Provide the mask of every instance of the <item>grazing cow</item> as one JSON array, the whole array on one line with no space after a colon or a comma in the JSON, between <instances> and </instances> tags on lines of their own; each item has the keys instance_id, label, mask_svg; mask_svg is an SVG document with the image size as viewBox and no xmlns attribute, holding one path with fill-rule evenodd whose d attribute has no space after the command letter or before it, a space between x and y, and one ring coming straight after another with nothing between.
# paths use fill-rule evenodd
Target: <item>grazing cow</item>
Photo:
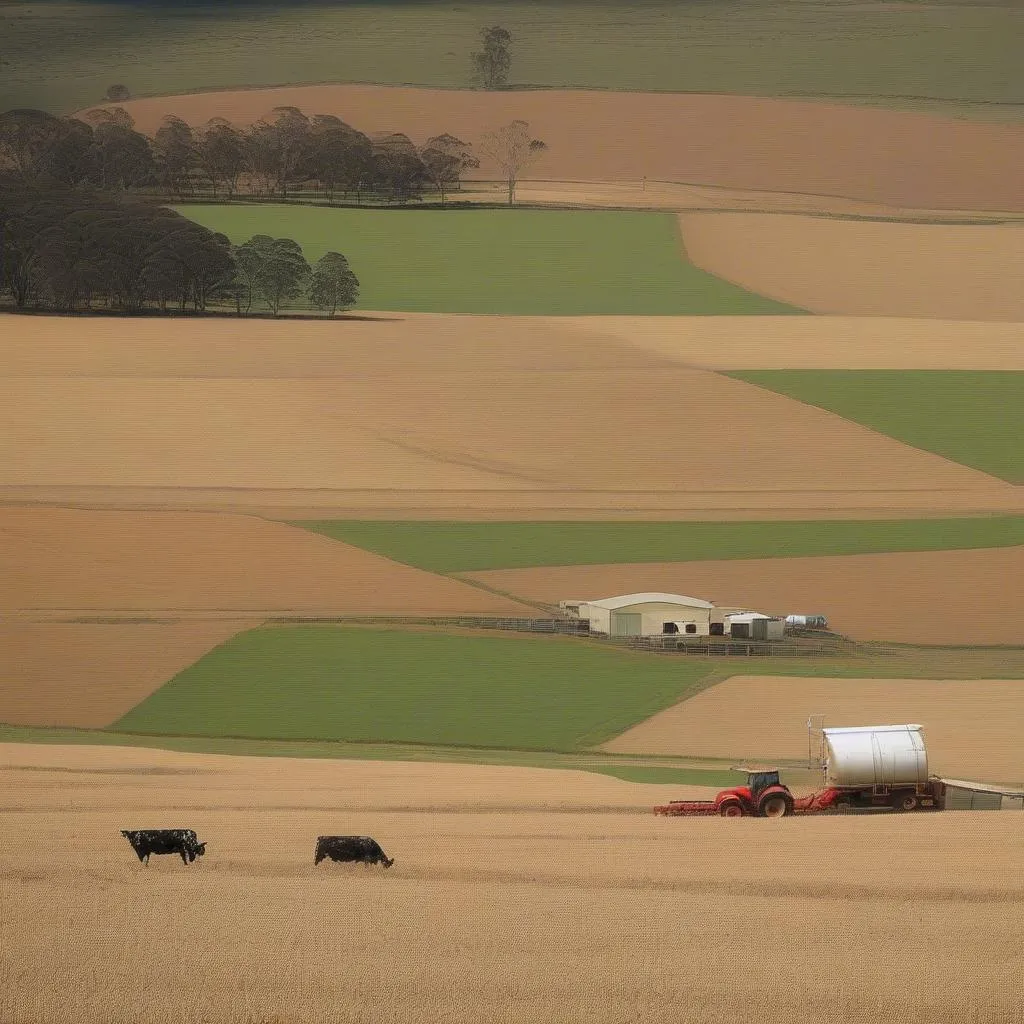
<instances>
[{"instance_id":1,"label":"grazing cow","mask_svg":"<svg viewBox=\"0 0 1024 1024\"><path fill-rule=\"evenodd\" d=\"M314 864L318 864L326 858L336 862L362 862L365 867L379 863L388 868L394 863L394 859L386 856L377 841L370 837L360 836L320 836L317 840Z\"/></svg>"},{"instance_id":2,"label":"grazing cow","mask_svg":"<svg viewBox=\"0 0 1024 1024\"><path fill-rule=\"evenodd\" d=\"M186 865L205 853L206 843L199 843L195 831L188 829L151 829L149 830L121 830L121 834L127 838L141 862L147 865L151 854L179 854Z\"/></svg>"}]
</instances>

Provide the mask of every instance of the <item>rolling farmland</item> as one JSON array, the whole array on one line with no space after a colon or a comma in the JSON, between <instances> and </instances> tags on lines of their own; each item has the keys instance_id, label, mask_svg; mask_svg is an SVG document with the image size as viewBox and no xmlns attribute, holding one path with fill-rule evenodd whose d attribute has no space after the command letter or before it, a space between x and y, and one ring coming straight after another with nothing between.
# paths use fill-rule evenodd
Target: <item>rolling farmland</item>
<instances>
[{"instance_id":1,"label":"rolling farmland","mask_svg":"<svg viewBox=\"0 0 1024 1024\"><path fill-rule=\"evenodd\" d=\"M660 819L653 806L737 784L732 765L771 758L795 794L819 788L821 773L807 766L807 716L823 713L827 725L922 722L933 773L1023 785L1024 651L1014 610L1024 598L1024 342L1020 288L1024 92L1018 70L1024 16L1010 1L661 3L355 4L142 4L0 1L0 109L35 106L97 123L57 127L21 110L0 123L0 229L2 277L0 335L0 1024L491 1024L882 1024L1020 1024L1024 900L1019 813L838 814L777 820ZM821 614L851 645L796 640L813 656L725 657L634 651L600 639L498 632L477 619L547 617L556 602L660 590L775 614ZM391 157L330 137L354 163L357 206L313 206L325 167L313 134L247 130L282 107L335 116L367 135L457 136L482 158L443 210L361 207ZM274 262L242 266L220 239L141 205L121 220L123 198L169 205L239 244L258 232L298 240L308 260L344 252L362 283L358 311L327 319L303 296L271 318ZM108 192L100 204L34 233L6 207L33 170L42 188L64 177ZM546 143L507 210L484 134L516 118ZM193 828L210 848L195 864L160 856L142 867L119 830ZM508 88L471 88L469 72L482 25L501 23L513 33ZM396 861L391 868L312 863L317 835L373 835ZM141 139L93 111L116 82ZM273 193L225 203L233 187Z\"/></svg>"}]
</instances>

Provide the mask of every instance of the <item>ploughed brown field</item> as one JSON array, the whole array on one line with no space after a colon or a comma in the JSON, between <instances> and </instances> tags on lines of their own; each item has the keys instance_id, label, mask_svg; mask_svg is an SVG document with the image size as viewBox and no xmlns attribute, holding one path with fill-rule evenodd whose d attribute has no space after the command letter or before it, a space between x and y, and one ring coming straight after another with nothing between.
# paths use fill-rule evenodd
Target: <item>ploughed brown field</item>
<instances>
[{"instance_id":1,"label":"ploughed brown field","mask_svg":"<svg viewBox=\"0 0 1024 1024\"><path fill-rule=\"evenodd\" d=\"M7 622L0 624L0 721L8 724L92 728L108 726L173 677L239 631L259 625L259 620L193 621L176 622L95 623Z\"/></svg>"},{"instance_id":2,"label":"ploughed brown field","mask_svg":"<svg viewBox=\"0 0 1024 1024\"><path fill-rule=\"evenodd\" d=\"M78 612L235 619L266 615L388 615L525 614L533 609L469 585L411 567L302 529L249 516L199 512L91 510L28 507L0 509L0 608L9 617L54 619Z\"/></svg>"},{"instance_id":3,"label":"ploughed brown field","mask_svg":"<svg viewBox=\"0 0 1024 1024\"><path fill-rule=\"evenodd\" d=\"M951 225L839 220L833 218L756 213L686 213L679 218L687 257L697 266L752 291L818 313L1024 322L1024 223L995 225Z\"/></svg>"},{"instance_id":4,"label":"ploughed brown field","mask_svg":"<svg viewBox=\"0 0 1024 1024\"><path fill-rule=\"evenodd\" d=\"M156 1017L191 1024L360 1022L477 1024L481 1020L559 1024L571 1019L613 1024L662 1018L693 1024L791 1024L795 1021L1013 1024L1024 996L1018 965L1024 929L1018 814L972 812L726 821L656 818L650 807L687 791L557 771L391 763L266 761L108 749L0 746L0 948L0 1016L11 1024L147 1024ZM170 856L139 865L120 828L193 827L208 844L206 855L188 867ZM391 870L312 862L316 836L330 833L371 834L396 861Z\"/></svg>"},{"instance_id":5,"label":"ploughed brown field","mask_svg":"<svg viewBox=\"0 0 1024 1024\"><path fill-rule=\"evenodd\" d=\"M19 724L94 727L109 725L160 686L228 638L274 615L485 615L534 616L537 610L471 585L416 569L296 527L248 516L180 511L136 511L0 506L0 664L0 721Z\"/></svg>"},{"instance_id":6,"label":"ploughed brown field","mask_svg":"<svg viewBox=\"0 0 1024 1024\"><path fill-rule=\"evenodd\" d=\"M1024 546L1009 548L764 559L547 567L466 573L464 578L479 581L526 599L556 603L561 600L592 600L619 594L654 592L688 594L728 607L747 607L769 614L826 614L831 629L856 639L926 644L1020 644L1020 630L1006 610L1024 599Z\"/></svg>"},{"instance_id":7,"label":"ploughed brown field","mask_svg":"<svg viewBox=\"0 0 1024 1024\"><path fill-rule=\"evenodd\" d=\"M1024 748L1019 740L1024 722L1024 680L956 680L795 678L738 674L650 718L605 744L603 750L619 753L668 754L720 758L743 757L796 760L808 757L808 716L824 714L826 727L915 722L924 726L931 773L1024 787Z\"/></svg>"},{"instance_id":8,"label":"ploughed brown field","mask_svg":"<svg viewBox=\"0 0 1024 1024\"><path fill-rule=\"evenodd\" d=\"M608 316L562 320L563 324L619 341L649 355L700 368L725 370L750 369L901 369L1024 370L1024 324L940 319L824 315L812 317L642 317Z\"/></svg>"},{"instance_id":9,"label":"ploughed brown field","mask_svg":"<svg viewBox=\"0 0 1024 1024\"><path fill-rule=\"evenodd\" d=\"M351 375L367 380L402 368L421 373L564 371L587 369L608 373L642 364L656 370L668 363L702 369L895 369L1024 370L1024 323L851 316L596 316L560 317L381 312L364 314L372 320L189 320L186 325L169 320L0 315L0 332L5 340L2 379L27 377L228 378L330 378Z\"/></svg>"},{"instance_id":10,"label":"ploughed brown field","mask_svg":"<svg viewBox=\"0 0 1024 1024\"><path fill-rule=\"evenodd\" d=\"M154 132L165 115L173 113L195 127L220 116L242 126L270 114L278 106L296 106L308 114L333 113L365 133L403 132L420 145L430 136L447 132L475 144L483 133L517 118L528 121L533 135L548 142L551 150L526 173L525 178L612 181L646 178L756 190L820 194L914 208L1024 211L1024 185L1017 171L1024 161L1024 130L1019 125L970 123L921 114L770 98L568 90L509 92L462 91L357 85L325 85L193 94L137 100L124 104L142 130ZM484 160L479 174L496 173Z\"/></svg>"},{"instance_id":11,"label":"ploughed brown field","mask_svg":"<svg viewBox=\"0 0 1024 1024\"><path fill-rule=\"evenodd\" d=\"M321 514L550 514L743 513L1013 510L1024 506L1021 488L900 443L814 407L686 364L691 354L700 355L700 331L681 318L677 342L669 317L638 329L639 351L623 318L510 320L498 317L402 317L377 322L283 323L220 321L192 324L28 318L5 321L14 326L10 368L0 381L5 423L0 494L6 501L183 507L290 508ZM1000 326L966 325L964 333L943 324L940 337L987 338L989 360L1012 356L1013 337ZM723 448L733 434L749 439L742 452ZM790 351L807 341L806 328L795 326ZM705 344L701 361L714 360L714 346ZM786 449L801 452L797 460L776 457ZM603 410L599 418L579 414L586 409ZM710 325L708 339L728 328Z\"/></svg>"}]
</instances>

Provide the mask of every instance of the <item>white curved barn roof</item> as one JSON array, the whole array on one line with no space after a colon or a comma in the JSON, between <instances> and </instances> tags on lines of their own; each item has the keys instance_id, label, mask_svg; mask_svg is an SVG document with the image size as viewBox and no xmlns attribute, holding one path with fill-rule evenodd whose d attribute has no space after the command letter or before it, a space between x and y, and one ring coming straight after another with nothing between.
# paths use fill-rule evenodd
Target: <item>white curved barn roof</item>
<instances>
[{"instance_id":1,"label":"white curved barn roof","mask_svg":"<svg viewBox=\"0 0 1024 1024\"><path fill-rule=\"evenodd\" d=\"M611 610L634 605L650 603L673 604L689 607L708 609L715 608L712 603L699 599L682 595L652 592L644 592L586 602L592 606Z\"/></svg>"}]
</instances>

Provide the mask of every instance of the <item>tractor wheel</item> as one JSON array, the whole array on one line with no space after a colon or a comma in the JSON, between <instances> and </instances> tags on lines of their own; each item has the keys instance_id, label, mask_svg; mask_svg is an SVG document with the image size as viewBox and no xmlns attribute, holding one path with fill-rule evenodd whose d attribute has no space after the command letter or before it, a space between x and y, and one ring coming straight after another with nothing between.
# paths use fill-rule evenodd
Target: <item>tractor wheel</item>
<instances>
[{"instance_id":1,"label":"tractor wheel","mask_svg":"<svg viewBox=\"0 0 1024 1024\"><path fill-rule=\"evenodd\" d=\"M719 807L718 813L720 817L733 818L744 816L744 810L742 804L737 800L726 800Z\"/></svg>"},{"instance_id":2,"label":"tractor wheel","mask_svg":"<svg viewBox=\"0 0 1024 1024\"><path fill-rule=\"evenodd\" d=\"M777 791L769 793L763 796L758 806L758 816L773 818L787 816L793 814L793 801L789 794Z\"/></svg>"},{"instance_id":3,"label":"tractor wheel","mask_svg":"<svg viewBox=\"0 0 1024 1024\"><path fill-rule=\"evenodd\" d=\"M893 810L897 812L910 812L916 810L919 805L918 797L912 793L900 793L893 796L891 804Z\"/></svg>"}]
</instances>

